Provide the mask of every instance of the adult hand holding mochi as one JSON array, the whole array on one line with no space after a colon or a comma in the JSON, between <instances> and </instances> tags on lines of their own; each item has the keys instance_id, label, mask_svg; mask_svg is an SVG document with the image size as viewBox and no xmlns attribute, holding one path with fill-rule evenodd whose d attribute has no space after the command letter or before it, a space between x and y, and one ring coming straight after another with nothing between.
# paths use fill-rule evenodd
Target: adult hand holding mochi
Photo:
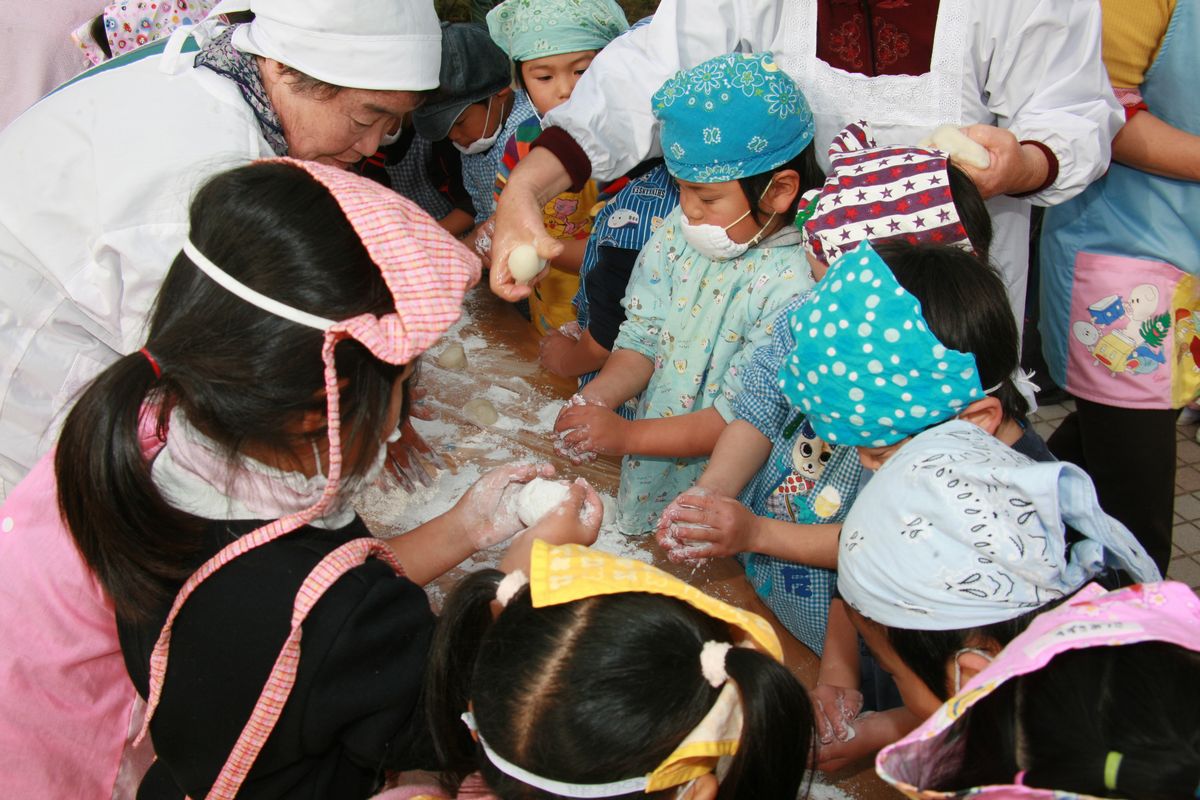
<instances>
[{"instance_id":1,"label":"adult hand holding mochi","mask_svg":"<svg viewBox=\"0 0 1200 800\"><path fill-rule=\"evenodd\" d=\"M990 157L986 148L971 138L955 125L941 125L917 144L922 147L930 147L942 150L954 161L961 165L987 170L990 164Z\"/></svg>"}]
</instances>

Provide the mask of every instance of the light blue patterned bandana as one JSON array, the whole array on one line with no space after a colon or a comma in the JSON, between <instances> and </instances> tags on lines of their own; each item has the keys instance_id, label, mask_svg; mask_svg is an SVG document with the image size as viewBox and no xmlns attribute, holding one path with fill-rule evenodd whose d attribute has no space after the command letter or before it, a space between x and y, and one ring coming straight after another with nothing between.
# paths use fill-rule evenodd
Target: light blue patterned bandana
<instances>
[{"instance_id":1,"label":"light blue patterned bandana","mask_svg":"<svg viewBox=\"0 0 1200 800\"><path fill-rule=\"evenodd\" d=\"M488 30L494 42L516 63L567 53L601 49L629 27L624 13L614 0L507 0L487 13Z\"/></svg>"},{"instance_id":2,"label":"light blue patterned bandana","mask_svg":"<svg viewBox=\"0 0 1200 800\"><path fill-rule=\"evenodd\" d=\"M810 299L788 317L797 344L779 370L780 388L790 401L807 413L815 431L824 441L840 445L867 447L886 447L929 427L955 418L968 404L984 397L974 356L945 347L926 326L919 300L899 285L889 267L866 241L837 260L816 288Z\"/></svg>"},{"instance_id":3,"label":"light blue patterned bandana","mask_svg":"<svg viewBox=\"0 0 1200 800\"><path fill-rule=\"evenodd\" d=\"M814 140L814 120L806 99L791 78L777 66L771 53L747 54L734 53L716 57L669 79L652 97L652 110L661 125L661 142L668 169L675 178L700 183L716 183L766 173L790 161Z\"/></svg>"},{"instance_id":4,"label":"light blue patterned bandana","mask_svg":"<svg viewBox=\"0 0 1200 800\"><path fill-rule=\"evenodd\" d=\"M839 539L838 587L843 599L862 614L888 627L916 630L961 630L1011 619L1075 591L1107 565L1122 568L1139 582L1160 580L1159 571L1132 533L1100 508L1092 482L1080 468L1065 462L1035 462L1011 449L973 424L960 419L923 433L903 445L865 485L845 519ZM1068 546L1067 525L1082 534L1082 540Z\"/></svg>"}]
</instances>

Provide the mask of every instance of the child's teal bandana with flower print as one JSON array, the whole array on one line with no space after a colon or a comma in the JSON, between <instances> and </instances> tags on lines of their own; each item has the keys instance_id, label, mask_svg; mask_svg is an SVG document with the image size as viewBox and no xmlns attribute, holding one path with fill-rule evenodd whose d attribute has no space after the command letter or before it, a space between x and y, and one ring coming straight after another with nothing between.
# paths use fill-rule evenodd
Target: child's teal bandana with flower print
<instances>
[{"instance_id":1,"label":"child's teal bandana with flower print","mask_svg":"<svg viewBox=\"0 0 1200 800\"><path fill-rule=\"evenodd\" d=\"M814 120L807 101L792 79L778 67L770 53L746 54L734 53L715 57L690 70L680 72L666 82L652 98L652 111L660 123L662 148L669 171L675 178L700 183L717 183L765 173L786 164L814 140Z\"/></svg>"}]
</instances>

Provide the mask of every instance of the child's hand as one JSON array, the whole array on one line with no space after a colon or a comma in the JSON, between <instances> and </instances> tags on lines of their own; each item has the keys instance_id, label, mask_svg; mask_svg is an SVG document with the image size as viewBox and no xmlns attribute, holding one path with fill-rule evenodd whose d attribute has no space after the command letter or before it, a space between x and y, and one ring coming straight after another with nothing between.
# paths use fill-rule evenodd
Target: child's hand
<instances>
[{"instance_id":1,"label":"child's hand","mask_svg":"<svg viewBox=\"0 0 1200 800\"><path fill-rule=\"evenodd\" d=\"M857 737L852 723L861 711L864 700L862 693L858 690L827 684L819 684L810 692L819 737L822 745L828 745L834 742L847 742Z\"/></svg>"},{"instance_id":2,"label":"child's hand","mask_svg":"<svg viewBox=\"0 0 1200 800\"><path fill-rule=\"evenodd\" d=\"M921 720L906 709L902 707L878 713L868 712L857 717L852 724L854 736L846 741L835 741L830 744L821 744L818 750L817 769L828 772L834 772L865 758L908 734Z\"/></svg>"},{"instance_id":3,"label":"child's hand","mask_svg":"<svg viewBox=\"0 0 1200 800\"><path fill-rule=\"evenodd\" d=\"M412 418L428 421L436 418L436 412L427 401L428 393L426 389L419 386L414 386L410 392L411 404L408 415ZM405 429L405 425L411 427L411 424L406 420L406 424L401 426L402 436Z\"/></svg>"},{"instance_id":4,"label":"child's hand","mask_svg":"<svg viewBox=\"0 0 1200 800\"><path fill-rule=\"evenodd\" d=\"M414 429L410 420L406 420L400 427L400 438L388 445L385 467L388 472L393 475L406 491L413 492L418 483L423 486L430 486L437 469L446 469L445 463Z\"/></svg>"},{"instance_id":5,"label":"child's hand","mask_svg":"<svg viewBox=\"0 0 1200 800\"><path fill-rule=\"evenodd\" d=\"M543 367L552 373L564 377L572 377L576 374L569 362L570 356L577 343L577 339L572 339L559 330L552 330L539 341L539 360Z\"/></svg>"},{"instance_id":6,"label":"child's hand","mask_svg":"<svg viewBox=\"0 0 1200 800\"><path fill-rule=\"evenodd\" d=\"M492 238L495 230L495 217L492 216L477 226L463 238L463 242L474 250L481 260L484 269L490 269L491 263Z\"/></svg>"},{"instance_id":7,"label":"child's hand","mask_svg":"<svg viewBox=\"0 0 1200 800\"><path fill-rule=\"evenodd\" d=\"M632 423L605 406L589 404L564 408L555 424L555 428L565 449L572 450L581 455L589 453L611 455L623 455L627 452L627 443Z\"/></svg>"},{"instance_id":8,"label":"child's hand","mask_svg":"<svg viewBox=\"0 0 1200 800\"><path fill-rule=\"evenodd\" d=\"M559 506L545 516L526 531L530 537L556 544L574 543L589 546L596 541L603 518L603 508L600 498L592 486L585 479L577 478L570 488L569 494Z\"/></svg>"},{"instance_id":9,"label":"child's hand","mask_svg":"<svg viewBox=\"0 0 1200 800\"><path fill-rule=\"evenodd\" d=\"M737 500L693 487L679 496L663 511L655 537L666 550L669 560L678 561L727 556L755 550L758 517Z\"/></svg>"},{"instance_id":10,"label":"child's hand","mask_svg":"<svg viewBox=\"0 0 1200 800\"><path fill-rule=\"evenodd\" d=\"M554 473L554 466L547 463L510 465L496 468L486 473L467 491L450 512L458 516L458 523L476 549L487 548L511 537L524 528L515 510L515 503L510 502L511 488L515 484L525 483L536 477L551 478ZM596 503L599 508L598 497Z\"/></svg>"}]
</instances>

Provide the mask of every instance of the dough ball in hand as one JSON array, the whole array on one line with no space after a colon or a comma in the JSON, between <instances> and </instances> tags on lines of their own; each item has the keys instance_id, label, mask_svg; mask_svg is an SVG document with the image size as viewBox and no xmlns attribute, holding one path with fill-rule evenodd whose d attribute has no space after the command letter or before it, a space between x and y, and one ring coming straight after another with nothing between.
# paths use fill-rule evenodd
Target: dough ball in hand
<instances>
[{"instance_id":1,"label":"dough ball in hand","mask_svg":"<svg viewBox=\"0 0 1200 800\"><path fill-rule=\"evenodd\" d=\"M526 284L539 274L545 266L546 262L539 257L533 245L529 244L522 244L514 248L509 255L508 264L509 272L517 283Z\"/></svg>"}]
</instances>

